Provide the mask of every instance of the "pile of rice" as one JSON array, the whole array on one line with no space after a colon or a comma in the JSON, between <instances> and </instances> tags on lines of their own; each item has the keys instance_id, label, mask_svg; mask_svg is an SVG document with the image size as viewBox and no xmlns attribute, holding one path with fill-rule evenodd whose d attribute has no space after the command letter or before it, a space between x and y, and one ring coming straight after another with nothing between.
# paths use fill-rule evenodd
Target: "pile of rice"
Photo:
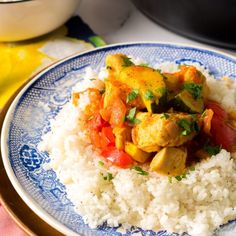
<instances>
[{"instance_id":1,"label":"pile of rice","mask_svg":"<svg viewBox=\"0 0 236 236\"><path fill-rule=\"evenodd\" d=\"M85 93L79 100L79 107L75 107L69 102L52 122L52 131L44 136L38 148L50 152L51 162L44 168L53 168L62 183L66 186L68 195L75 206L76 210L90 227L94 228L106 222L111 226L117 226L121 223L125 229L132 225L151 230L158 231L162 229L178 233L187 232L193 236L210 236L218 226L236 218L236 164L232 154L224 150L207 160L196 165L195 170L190 172L185 180L177 181L174 177L170 183L169 178L150 171L148 176L139 175L135 170L108 167L99 163L100 158L98 153L90 143L87 132L82 126L81 115L89 100ZM205 70L197 65L196 66L203 72L207 79L210 90L209 98L221 103L228 112L236 108L236 93L235 84L225 81L217 81ZM101 79L107 76L104 68L98 76L89 68L83 81L74 90L83 90L87 87L96 86L95 82L88 79L95 78ZM177 65L172 63L165 63L155 66L165 72L172 72L178 69ZM103 178L110 172L114 178L109 181Z\"/></svg>"}]
</instances>

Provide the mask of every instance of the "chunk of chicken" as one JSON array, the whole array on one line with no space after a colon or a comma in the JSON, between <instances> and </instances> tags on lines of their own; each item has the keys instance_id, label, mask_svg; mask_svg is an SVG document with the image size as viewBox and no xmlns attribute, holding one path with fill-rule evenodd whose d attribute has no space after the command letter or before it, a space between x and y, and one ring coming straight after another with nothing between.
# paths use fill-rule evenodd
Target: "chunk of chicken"
<instances>
[{"instance_id":1,"label":"chunk of chicken","mask_svg":"<svg viewBox=\"0 0 236 236\"><path fill-rule=\"evenodd\" d=\"M138 123L132 130L132 139L135 145L139 148L147 152L152 152L159 151L161 147L170 147L179 146L192 139L196 135L199 128L198 124L195 120L196 118L191 115L186 114L182 113L171 113L155 114L149 113L141 112L137 114L136 118L142 122Z\"/></svg>"},{"instance_id":2,"label":"chunk of chicken","mask_svg":"<svg viewBox=\"0 0 236 236\"><path fill-rule=\"evenodd\" d=\"M145 152L144 151L138 148L131 142L126 142L125 145L125 152L131 156L135 161L142 163L146 162L148 158L153 154Z\"/></svg>"},{"instance_id":3,"label":"chunk of chicken","mask_svg":"<svg viewBox=\"0 0 236 236\"><path fill-rule=\"evenodd\" d=\"M150 164L150 169L159 173L160 174L164 175L175 176L183 174L186 167L185 162L186 164L187 152L186 148L182 148L166 147L161 150L161 151L157 153L153 159Z\"/></svg>"},{"instance_id":4,"label":"chunk of chicken","mask_svg":"<svg viewBox=\"0 0 236 236\"><path fill-rule=\"evenodd\" d=\"M113 80L107 80L105 83L104 105L104 109L105 108L110 104L113 104L115 99L118 97L120 97L124 103L126 103L127 106L132 107L138 107L136 108L141 109L145 108L145 106L140 96L138 95L132 100L127 102L127 97L128 97L131 92L132 94L133 89L127 85L119 81Z\"/></svg>"},{"instance_id":5,"label":"chunk of chicken","mask_svg":"<svg viewBox=\"0 0 236 236\"><path fill-rule=\"evenodd\" d=\"M131 91L135 89L138 93L137 99L142 101L138 103L147 108L148 111L152 112L157 109L161 107L166 98L166 85L163 76L157 71L151 68L142 66L134 65L130 59L126 56L122 54L113 54L106 57L106 63L109 73L109 79L113 81L116 80L122 84L127 86Z\"/></svg>"},{"instance_id":6,"label":"chunk of chicken","mask_svg":"<svg viewBox=\"0 0 236 236\"><path fill-rule=\"evenodd\" d=\"M138 89L140 95L142 100L145 105L145 106L149 112L153 112L158 105L161 106L162 100L164 100L166 93L166 87L163 76L157 71L151 68L147 67L133 65L133 66L126 67L122 70L121 71L119 77L119 81L126 84L132 88L137 89Z\"/></svg>"},{"instance_id":7,"label":"chunk of chicken","mask_svg":"<svg viewBox=\"0 0 236 236\"><path fill-rule=\"evenodd\" d=\"M133 64L125 54L108 54L106 58L106 66L108 70L109 74L109 77L113 79L117 79L119 76L121 70L125 67L128 61L130 63L128 64Z\"/></svg>"},{"instance_id":8,"label":"chunk of chicken","mask_svg":"<svg viewBox=\"0 0 236 236\"><path fill-rule=\"evenodd\" d=\"M209 92L209 89L207 85L205 76L195 67L193 66L189 66L183 65L181 66L180 67L180 71L173 73L163 73L168 90L172 95L176 95L182 88L183 90L183 84L187 83L191 83L199 85L202 85L202 89L201 94L204 100L206 98Z\"/></svg>"},{"instance_id":9,"label":"chunk of chicken","mask_svg":"<svg viewBox=\"0 0 236 236\"><path fill-rule=\"evenodd\" d=\"M185 83L193 83L202 85L202 94L204 100L207 96L209 92L209 89L206 82L206 78L196 67L192 66L181 66L181 72L180 72L182 79L184 82Z\"/></svg>"}]
</instances>

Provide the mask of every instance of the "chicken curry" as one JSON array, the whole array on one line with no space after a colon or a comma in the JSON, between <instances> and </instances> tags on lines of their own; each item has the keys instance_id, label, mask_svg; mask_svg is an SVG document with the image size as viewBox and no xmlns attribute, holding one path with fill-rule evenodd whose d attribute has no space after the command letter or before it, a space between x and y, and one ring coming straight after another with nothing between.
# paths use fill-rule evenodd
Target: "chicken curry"
<instances>
[{"instance_id":1,"label":"chicken curry","mask_svg":"<svg viewBox=\"0 0 236 236\"><path fill-rule=\"evenodd\" d=\"M125 54L114 54L106 56L106 65L108 76L103 83L104 89L100 90L93 88L88 90L91 103L85 109L85 122L89 132L91 142L99 151L107 162L118 167L125 168L149 163L150 170L166 176L177 176L185 173L187 169L195 163L218 153L222 147L230 151L235 151L235 145L236 135L234 118L229 114L217 103L206 99L209 91L205 77L196 67L187 65L180 65L177 73L163 73L146 65L135 65ZM73 104L78 103L79 93L73 93Z\"/></svg>"}]
</instances>

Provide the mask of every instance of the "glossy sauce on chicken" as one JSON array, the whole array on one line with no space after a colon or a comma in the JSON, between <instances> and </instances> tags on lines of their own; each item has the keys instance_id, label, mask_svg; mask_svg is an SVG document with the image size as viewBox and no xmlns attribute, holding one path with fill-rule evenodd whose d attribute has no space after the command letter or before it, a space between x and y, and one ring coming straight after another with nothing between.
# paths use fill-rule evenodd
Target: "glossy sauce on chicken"
<instances>
[{"instance_id":1,"label":"glossy sauce on chicken","mask_svg":"<svg viewBox=\"0 0 236 236\"><path fill-rule=\"evenodd\" d=\"M150 171L155 171L162 175L175 176L181 175L185 173L189 167L195 163L218 153L222 147L230 151L235 151L236 132L235 129L235 119L224 111L219 104L207 100L208 88L204 75L193 66L184 65L180 65L179 71L174 73L163 73L145 65L135 65L126 55L120 54L115 54L106 56L106 67L108 72L108 76L104 82L104 89L100 90L93 89L89 92L91 101L95 101L86 108L85 117L86 126L89 130L91 143L96 147L107 162L122 168L124 168L150 163ZM76 103L80 94L73 94L73 102Z\"/></svg>"}]
</instances>

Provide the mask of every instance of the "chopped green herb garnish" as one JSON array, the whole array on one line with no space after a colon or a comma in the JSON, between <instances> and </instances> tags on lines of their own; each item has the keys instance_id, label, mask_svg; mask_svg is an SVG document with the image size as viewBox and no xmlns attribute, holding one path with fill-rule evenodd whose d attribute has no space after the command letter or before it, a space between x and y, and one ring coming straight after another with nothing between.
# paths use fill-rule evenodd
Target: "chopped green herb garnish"
<instances>
[{"instance_id":1,"label":"chopped green herb garnish","mask_svg":"<svg viewBox=\"0 0 236 236\"><path fill-rule=\"evenodd\" d=\"M189 167L188 171L180 175L176 176L173 177L178 181L181 181L182 179L186 179L188 174L190 174L190 171L194 171L196 169L192 166L190 167ZM168 179L169 183L172 183L172 176L168 176Z\"/></svg>"},{"instance_id":2,"label":"chopped green herb garnish","mask_svg":"<svg viewBox=\"0 0 236 236\"><path fill-rule=\"evenodd\" d=\"M123 58L123 63L125 64L121 65L124 67L128 67L134 65L134 63L130 60L131 59L125 56Z\"/></svg>"},{"instance_id":3,"label":"chopped green herb garnish","mask_svg":"<svg viewBox=\"0 0 236 236\"><path fill-rule=\"evenodd\" d=\"M100 161L97 163L101 166L105 165L104 164L104 162L102 161Z\"/></svg>"},{"instance_id":4,"label":"chopped green herb garnish","mask_svg":"<svg viewBox=\"0 0 236 236\"><path fill-rule=\"evenodd\" d=\"M181 134L184 136L185 136L191 133L192 131L191 126L191 122L186 119L179 119L181 120L177 121L177 123L183 130Z\"/></svg>"},{"instance_id":5,"label":"chopped green herb garnish","mask_svg":"<svg viewBox=\"0 0 236 236\"><path fill-rule=\"evenodd\" d=\"M106 180L110 181L114 178L112 174L113 173L108 172L106 176L104 176L101 172L101 176L102 175L104 180Z\"/></svg>"},{"instance_id":6,"label":"chopped green herb garnish","mask_svg":"<svg viewBox=\"0 0 236 236\"><path fill-rule=\"evenodd\" d=\"M167 119L171 116L169 114L165 113L163 113L160 118L163 119Z\"/></svg>"},{"instance_id":7,"label":"chopped green herb garnish","mask_svg":"<svg viewBox=\"0 0 236 236\"><path fill-rule=\"evenodd\" d=\"M202 85L197 84L193 83L185 83L184 85L184 89L191 93L194 99L197 99L201 97L202 95L202 87L203 89Z\"/></svg>"},{"instance_id":8,"label":"chopped green herb garnish","mask_svg":"<svg viewBox=\"0 0 236 236\"><path fill-rule=\"evenodd\" d=\"M187 136L190 132L186 130L183 130L181 134L184 136Z\"/></svg>"},{"instance_id":9,"label":"chopped green herb garnish","mask_svg":"<svg viewBox=\"0 0 236 236\"><path fill-rule=\"evenodd\" d=\"M91 78L90 81L92 81L97 80L95 78Z\"/></svg>"},{"instance_id":10,"label":"chopped green herb garnish","mask_svg":"<svg viewBox=\"0 0 236 236\"><path fill-rule=\"evenodd\" d=\"M133 120L133 124L140 124L141 122L142 121L136 118Z\"/></svg>"},{"instance_id":11,"label":"chopped green herb garnish","mask_svg":"<svg viewBox=\"0 0 236 236\"><path fill-rule=\"evenodd\" d=\"M186 180L187 176L186 175L188 174L185 173L181 176L183 180L184 177Z\"/></svg>"},{"instance_id":12,"label":"chopped green herb garnish","mask_svg":"<svg viewBox=\"0 0 236 236\"><path fill-rule=\"evenodd\" d=\"M180 180L185 179L187 178L187 174L189 173L183 173L182 175L176 176L175 175L175 179L178 181L182 181Z\"/></svg>"},{"instance_id":13,"label":"chopped green herb garnish","mask_svg":"<svg viewBox=\"0 0 236 236\"><path fill-rule=\"evenodd\" d=\"M149 67L149 64L147 63L142 63L138 66Z\"/></svg>"},{"instance_id":14,"label":"chopped green herb garnish","mask_svg":"<svg viewBox=\"0 0 236 236\"><path fill-rule=\"evenodd\" d=\"M188 135L192 132L199 132L200 130L200 128L197 122L198 121L192 121L192 122L186 119L179 119L181 120L177 121L177 123L183 130L181 134L184 136Z\"/></svg>"},{"instance_id":15,"label":"chopped green herb garnish","mask_svg":"<svg viewBox=\"0 0 236 236\"><path fill-rule=\"evenodd\" d=\"M129 110L128 116L127 114L126 118L127 120L132 121L134 120L136 112L136 107L132 108Z\"/></svg>"},{"instance_id":16,"label":"chopped green herb garnish","mask_svg":"<svg viewBox=\"0 0 236 236\"><path fill-rule=\"evenodd\" d=\"M194 171L196 169L194 168L196 167L193 166L189 167L190 172L191 171Z\"/></svg>"},{"instance_id":17,"label":"chopped green herb garnish","mask_svg":"<svg viewBox=\"0 0 236 236\"><path fill-rule=\"evenodd\" d=\"M180 176L175 176L175 178L177 181L181 181L182 179L182 177Z\"/></svg>"},{"instance_id":18,"label":"chopped green herb garnish","mask_svg":"<svg viewBox=\"0 0 236 236\"><path fill-rule=\"evenodd\" d=\"M195 121L192 122L192 127L193 131L197 132L197 134L200 130L200 128L197 122Z\"/></svg>"},{"instance_id":19,"label":"chopped green herb garnish","mask_svg":"<svg viewBox=\"0 0 236 236\"><path fill-rule=\"evenodd\" d=\"M131 123L134 124L139 124L141 121L140 120L135 118L136 111L136 107L135 107L131 109L130 109L128 114L125 118L125 120L126 120Z\"/></svg>"},{"instance_id":20,"label":"chopped green herb garnish","mask_svg":"<svg viewBox=\"0 0 236 236\"><path fill-rule=\"evenodd\" d=\"M197 119L197 115L195 114L190 114L192 118L196 120Z\"/></svg>"},{"instance_id":21,"label":"chopped green herb garnish","mask_svg":"<svg viewBox=\"0 0 236 236\"><path fill-rule=\"evenodd\" d=\"M114 178L112 174L109 172L108 173L107 177L108 175L108 179L109 181L113 179Z\"/></svg>"},{"instance_id":22,"label":"chopped green herb garnish","mask_svg":"<svg viewBox=\"0 0 236 236\"><path fill-rule=\"evenodd\" d=\"M206 110L201 114L201 118L205 118L206 114Z\"/></svg>"},{"instance_id":23,"label":"chopped green herb garnish","mask_svg":"<svg viewBox=\"0 0 236 236\"><path fill-rule=\"evenodd\" d=\"M205 144L203 148L210 156L218 154L220 152L221 148L220 146L213 146L206 144Z\"/></svg>"},{"instance_id":24,"label":"chopped green herb garnish","mask_svg":"<svg viewBox=\"0 0 236 236\"><path fill-rule=\"evenodd\" d=\"M136 171L138 171L136 172L140 175L148 175L149 173L145 171L140 167L139 166L135 166L130 169L132 169Z\"/></svg>"},{"instance_id":25,"label":"chopped green herb garnish","mask_svg":"<svg viewBox=\"0 0 236 236\"><path fill-rule=\"evenodd\" d=\"M167 88L162 87L155 90L162 95L166 94L168 92Z\"/></svg>"},{"instance_id":26,"label":"chopped green herb garnish","mask_svg":"<svg viewBox=\"0 0 236 236\"><path fill-rule=\"evenodd\" d=\"M148 90L147 90L144 95L144 96L146 100L150 100L154 99L154 95L152 91Z\"/></svg>"},{"instance_id":27,"label":"chopped green herb garnish","mask_svg":"<svg viewBox=\"0 0 236 236\"><path fill-rule=\"evenodd\" d=\"M176 176L173 177L178 181L181 181L182 179L186 179L188 174L190 174L190 171L194 171L196 169L192 166L188 168L188 171L180 175ZM167 177L170 178L170 177L171 176ZM170 180L169 181L171 184Z\"/></svg>"},{"instance_id":28,"label":"chopped green herb garnish","mask_svg":"<svg viewBox=\"0 0 236 236\"><path fill-rule=\"evenodd\" d=\"M106 69L110 69L111 71L112 67L110 66L106 66Z\"/></svg>"},{"instance_id":29,"label":"chopped green herb garnish","mask_svg":"<svg viewBox=\"0 0 236 236\"><path fill-rule=\"evenodd\" d=\"M128 103L132 101L137 98L137 97L139 93L138 89L134 89L127 95L126 102L127 103Z\"/></svg>"},{"instance_id":30,"label":"chopped green herb garnish","mask_svg":"<svg viewBox=\"0 0 236 236\"><path fill-rule=\"evenodd\" d=\"M161 73L161 69L154 69L158 72Z\"/></svg>"}]
</instances>

